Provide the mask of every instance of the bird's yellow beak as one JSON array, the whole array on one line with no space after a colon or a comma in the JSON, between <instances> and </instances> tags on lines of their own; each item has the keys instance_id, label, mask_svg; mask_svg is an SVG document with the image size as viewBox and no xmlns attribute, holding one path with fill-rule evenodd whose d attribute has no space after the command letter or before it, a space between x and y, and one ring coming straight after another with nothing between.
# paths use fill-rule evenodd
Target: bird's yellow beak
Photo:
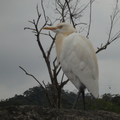
<instances>
[{"instance_id":1,"label":"bird's yellow beak","mask_svg":"<svg viewBox=\"0 0 120 120\"><path fill-rule=\"evenodd\" d=\"M50 30L54 30L58 28L56 27L44 27L41 29Z\"/></svg>"}]
</instances>

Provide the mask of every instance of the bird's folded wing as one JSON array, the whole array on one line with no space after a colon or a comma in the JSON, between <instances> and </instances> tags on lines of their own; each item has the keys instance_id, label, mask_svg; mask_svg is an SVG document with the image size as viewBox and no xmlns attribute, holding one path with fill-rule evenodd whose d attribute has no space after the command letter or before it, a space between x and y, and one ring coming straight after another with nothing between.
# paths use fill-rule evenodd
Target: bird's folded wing
<instances>
[{"instance_id":1,"label":"bird's folded wing","mask_svg":"<svg viewBox=\"0 0 120 120\"><path fill-rule=\"evenodd\" d=\"M64 72L67 73L67 77L69 78L70 74L71 73L75 75L85 86L92 94L96 99L99 95L98 77L98 65L95 52L90 42L85 37L81 36L77 33L74 33L65 38L62 45L62 49L60 59L61 65ZM74 82L73 83L74 85Z\"/></svg>"}]
</instances>

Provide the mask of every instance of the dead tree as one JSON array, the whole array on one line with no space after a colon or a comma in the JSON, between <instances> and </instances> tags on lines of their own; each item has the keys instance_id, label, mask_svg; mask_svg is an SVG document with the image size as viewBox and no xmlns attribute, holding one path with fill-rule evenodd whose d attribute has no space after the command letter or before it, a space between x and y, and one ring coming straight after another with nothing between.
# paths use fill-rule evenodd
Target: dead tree
<instances>
[{"instance_id":1,"label":"dead tree","mask_svg":"<svg viewBox=\"0 0 120 120\"><path fill-rule=\"evenodd\" d=\"M50 32L48 33L44 33L42 32L42 28L45 26L50 26L55 22L65 22L66 20L70 20L69 21L75 28L81 25L81 24L85 26L87 25L88 27L87 34L86 32L86 37L89 37L91 26L91 19L92 9L92 5L95 0L89 0L89 2L85 5L80 5L81 1L82 0L56 0L53 2L55 7L54 12L60 17L58 17L54 19L50 19L50 17L46 16L46 13L43 0L41 0L41 2L42 14L39 11L38 6L36 7L37 13L37 17L36 21L34 18L32 21L28 21L33 25L33 28L27 27L24 28L30 30L35 34L36 38L36 40L38 44L38 46L43 56L44 60L46 64L49 75L51 81L49 82L50 84L52 100L51 101L49 94L48 96L47 88L44 82L39 82L39 80L33 75L28 73L24 68L20 66L21 69L28 75L34 78L39 84L43 89L45 91L46 97L51 107L60 108L61 106L61 91L64 85L66 85L69 80L64 80L64 72L62 76L61 75L61 80L58 80L58 76L61 71L61 67L58 63L57 65L57 61L56 56L53 61L50 61L50 57L52 52L52 49L54 45L55 40L55 36L52 36ZM107 48L113 41L117 40L120 36L120 30L117 32L112 36L112 32L115 25L119 18L120 14L120 12L118 6L118 0L116 0L116 4L112 14L110 17L111 23L107 41L105 44L101 44L100 48L99 46L96 52L97 53ZM50 37L48 38L52 41L47 52L46 52L42 43L41 42L41 35L48 36ZM89 7L90 8L89 17L89 23L86 23L80 22L80 18L83 16L83 12ZM44 17L44 24L39 29L39 23L41 23L41 19L42 15ZM82 30L80 27L80 31ZM58 82L59 81L61 82Z\"/></svg>"}]
</instances>

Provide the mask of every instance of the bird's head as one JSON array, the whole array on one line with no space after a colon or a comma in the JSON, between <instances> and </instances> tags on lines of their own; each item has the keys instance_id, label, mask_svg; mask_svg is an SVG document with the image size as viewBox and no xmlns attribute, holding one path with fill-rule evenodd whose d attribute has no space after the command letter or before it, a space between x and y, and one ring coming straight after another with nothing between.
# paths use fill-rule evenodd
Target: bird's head
<instances>
[{"instance_id":1,"label":"bird's head","mask_svg":"<svg viewBox=\"0 0 120 120\"><path fill-rule=\"evenodd\" d=\"M60 23L55 26L51 27L45 27L41 29L51 30L57 34L60 33L66 34L70 34L76 31L76 29L74 27L67 23Z\"/></svg>"}]
</instances>

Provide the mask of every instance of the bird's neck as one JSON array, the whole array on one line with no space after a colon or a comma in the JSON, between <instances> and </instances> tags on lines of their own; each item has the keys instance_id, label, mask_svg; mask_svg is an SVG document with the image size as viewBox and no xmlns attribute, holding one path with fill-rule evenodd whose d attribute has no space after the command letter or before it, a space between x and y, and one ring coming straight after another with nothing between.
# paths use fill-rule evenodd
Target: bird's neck
<instances>
[{"instance_id":1,"label":"bird's neck","mask_svg":"<svg viewBox=\"0 0 120 120\"><path fill-rule=\"evenodd\" d=\"M60 61L59 62L60 59L61 48L63 40L67 35L68 34L66 34L60 33L56 35L56 41L55 39L56 49L57 56L58 64Z\"/></svg>"}]
</instances>

